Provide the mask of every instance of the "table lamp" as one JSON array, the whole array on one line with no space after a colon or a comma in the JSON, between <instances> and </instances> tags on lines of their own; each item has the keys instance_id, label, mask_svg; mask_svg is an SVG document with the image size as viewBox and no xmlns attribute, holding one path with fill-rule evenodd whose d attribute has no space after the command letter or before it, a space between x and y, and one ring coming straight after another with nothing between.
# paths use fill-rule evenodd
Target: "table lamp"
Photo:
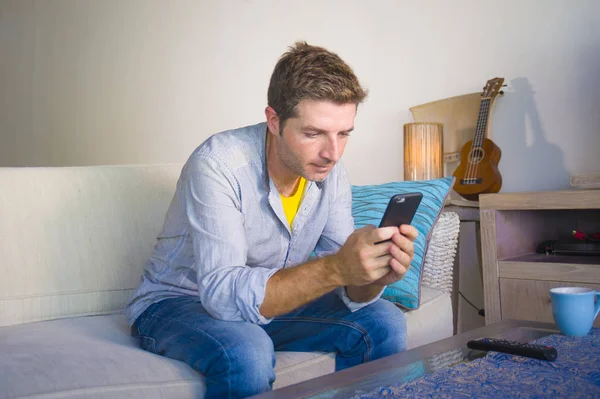
<instances>
[{"instance_id":1,"label":"table lamp","mask_svg":"<svg viewBox=\"0 0 600 399\"><path fill-rule=\"evenodd\" d=\"M443 177L443 124L432 122L417 122L404 124L404 180L429 180Z\"/></svg>"}]
</instances>

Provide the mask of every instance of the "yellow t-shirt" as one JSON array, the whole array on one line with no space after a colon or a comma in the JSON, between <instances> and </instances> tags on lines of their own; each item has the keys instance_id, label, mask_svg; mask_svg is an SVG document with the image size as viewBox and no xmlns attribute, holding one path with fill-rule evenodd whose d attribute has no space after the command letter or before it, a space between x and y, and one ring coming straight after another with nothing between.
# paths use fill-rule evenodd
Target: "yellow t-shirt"
<instances>
[{"instance_id":1,"label":"yellow t-shirt","mask_svg":"<svg viewBox=\"0 0 600 399\"><path fill-rule=\"evenodd\" d=\"M299 208L306 184L306 178L300 177L297 190L294 194L288 197L284 197L283 195L280 195L282 202L285 215L291 228L294 218Z\"/></svg>"}]
</instances>

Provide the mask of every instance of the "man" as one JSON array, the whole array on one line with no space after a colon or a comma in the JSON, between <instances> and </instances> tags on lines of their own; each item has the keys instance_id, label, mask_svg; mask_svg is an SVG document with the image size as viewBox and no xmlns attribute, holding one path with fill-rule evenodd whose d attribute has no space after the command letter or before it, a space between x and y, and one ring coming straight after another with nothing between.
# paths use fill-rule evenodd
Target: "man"
<instances>
[{"instance_id":1,"label":"man","mask_svg":"<svg viewBox=\"0 0 600 399\"><path fill-rule=\"evenodd\" d=\"M127 308L128 319L143 349L185 362L206 376L206 398L229 398L246 397L271 389L274 379L275 351L337 351L336 366L339 370L405 350L406 325L403 313L392 304L380 298L385 286L402 278L413 257L413 241L418 232L411 226L377 228L370 226L355 231L351 211L351 185L339 160L352 130L358 105L366 96L351 68L334 53L305 43L296 43L278 62L271 77L265 123L213 135L193 152L183 169L161 233L137 290Z\"/></svg>"}]
</instances>

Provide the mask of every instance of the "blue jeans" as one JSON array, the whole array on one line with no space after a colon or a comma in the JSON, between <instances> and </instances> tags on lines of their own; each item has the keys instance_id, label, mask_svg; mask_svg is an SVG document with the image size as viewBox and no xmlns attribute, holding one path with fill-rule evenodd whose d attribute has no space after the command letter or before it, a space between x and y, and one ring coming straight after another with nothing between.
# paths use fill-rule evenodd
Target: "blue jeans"
<instances>
[{"instance_id":1,"label":"blue jeans","mask_svg":"<svg viewBox=\"0 0 600 399\"><path fill-rule=\"evenodd\" d=\"M197 297L183 297L166 299L152 305L136 320L135 325L142 349L184 362L205 376L206 388L206 398L241 398L251 396L271 389L274 381L275 351L336 352L336 371L403 351L406 347L406 322L402 311L388 301L381 299L353 313L349 311L337 295L330 293L311 303L274 319L267 325L217 320L207 314Z\"/></svg>"}]
</instances>

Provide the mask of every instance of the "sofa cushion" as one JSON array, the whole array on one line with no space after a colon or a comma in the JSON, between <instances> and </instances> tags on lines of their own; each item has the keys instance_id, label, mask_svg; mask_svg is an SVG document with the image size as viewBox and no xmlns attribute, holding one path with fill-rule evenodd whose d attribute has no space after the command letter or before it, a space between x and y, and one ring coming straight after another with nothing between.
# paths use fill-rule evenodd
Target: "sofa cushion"
<instances>
[{"instance_id":1,"label":"sofa cushion","mask_svg":"<svg viewBox=\"0 0 600 399\"><path fill-rule=\"evenodd\" d=\"M0 328L0 398L16 398L34 396L42 398L74 398L96 396L153 398L158 397L170 398L177 397L201 398L204 392L204 378L184 363L147 352L139 348L137 340L128 334L129 329L122 314L62 319ZM335 368L334 354L277 352L276 381L275 388L287 385L333 372Z\"/></svg>"},{"instance_id":2,"label":"sofa cushion","mask_svg":"<svg viewBox=\"0 0 600 399\"><path fill-rule=\"evenodd\" d=\"M9 326L0 328L0 398L18 398L34 396L38 398L81 398L85 397L136 398L172 398L177 397L202 398L204 391L204 378L182 362L155 355L139 348L137 340L129 336L129 329L122 314L71 318ZM452 335L452 315L449 295L424 287L423 297L424 303L421 309L406 313L408 324L408 348ZM277 363L276 370L277 379L273 388L278 388L334 372L335 368L335 357L333 353L310 353L276 352Z\"/></svg>"},{"instance_id":3,"label":"sofa cushion","mask_svg":"<svg viewBox=\"0 0 600 399\"><path fill-rule=\"evenodd\" d=\"M416 310L405 312L405 316L407 321L407 349L410 349L434 342L453 336L453 316L451 295L442 291L425 286L422 286L421 299L421 306Z\"/></svg>"},{"instance_id":4,"label":"sofa cushion","mask_svg":"<svg viewBox=\"0 0 600 399\"><path fill-rule=\"evenodd\" d=\"M202 397L204 389L204 383L197 373L183 363L157 356L138 348L136 339L128 335L128 327L123 315L113 315L69 318L0 328L0 383L5 398L18 398L33 395L42 398L75 398L100 395L119 397L146 397Z\"/></svg>"},{"instance_id":5,"label":"sofa cushion","mask_svg":"<svg viewBox=\"0 0 600 399\"><path fill-rule=\"evenodd\" d=\"M0 168L0 253L2 258L0 285L0 326L76 316L108 314L122 309L138 284L145 264L151 253L173 195L181 167L180 163L160 165L147 165L66 167Z\"/></svg>"},{"instance_id":6,"label":"sofa cushion","mask_svg":"<svg viewBox=\"0 0 600 399\"><path fill-rule=\"evenodd\" d=\"M378 226L390 199L393 195L401 193L420 192L423 197L411 224L420 232L414 243L415 250L414 258L408 271L402 280L390 285L384 290L383 297L407 309L417 309L420 305L422 272L425 256L433 227L438 218L454 182L454 176L424 181L399 181L376 185L358 186L352 186L352 212L356 228L360 228L370 224Z\"/></svg>"}]
</instances>

